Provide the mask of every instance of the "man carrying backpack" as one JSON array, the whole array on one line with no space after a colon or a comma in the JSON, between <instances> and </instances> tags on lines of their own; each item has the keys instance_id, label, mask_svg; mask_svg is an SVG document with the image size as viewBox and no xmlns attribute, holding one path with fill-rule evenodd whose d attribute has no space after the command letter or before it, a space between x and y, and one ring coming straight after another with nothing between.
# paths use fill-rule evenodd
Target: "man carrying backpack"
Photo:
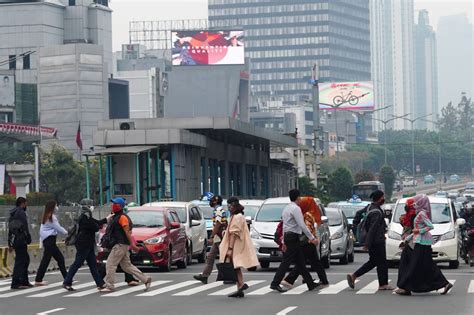
<instances>
[{"instance_id":1,"label":"man carrying backpack","mask_svg":"<svg viewBox=\"0 0 474 315\"><path fill-rule=\"evenodd\" d=\"M371 205L369 206L366 218L361 221L359 229L361 230L361 241L364 245L364 249L368 250L370 260L360 267L355 273L346 275L349 286L353 289L355 285L355 280L371 270L376 266L379 284L379 290L395 290L392 286L388 285L388 264L386 258L385 236L386 226L384 218L384 213L381 207L385 201L383 191L377 190L370 195L373 201Z\"/></svg>"},{"instance_id":2,"label":"man carrying backpack","mask_svg":"<svg viewBox=\"0 0 474 315\"><path fill-rule=\"evenodd\" d=\"M105 233L102 240L102 244L107 247L111 248L111 251L107 259L106 268L106 275L105 280L106 284L105 288L100 289L101 292L114 292L115 275L118 264L123 271L134 276L145 284L145 292L151 287L151 277L148 277L132 264L129 255L129 247L133 252L138 252L139 250L131 234L133 228L133 224L130 218L124 213L125 201L122 197L118 197L111 200L112 204L112 210L114 214ZM107 240L108 245L104 245L105 237Z\"/></svg>"},{"instance_id":3,"label":"man carrying backpack","mask_svg":"<svg viewBox=\"0 0 474 315\"><path fill-rule=\"evenodd\" d=\"M15 250L15 259L11 285L11 289L26 289L34 286L28 281L28 270L30 259L28 252L28 246L31 242L31 236L29 230L28 221L26 213L27 201L23 196L16 199L16 207L10 210L9 226L8 239L9 251Z\"/></svg>"}]
</instances>

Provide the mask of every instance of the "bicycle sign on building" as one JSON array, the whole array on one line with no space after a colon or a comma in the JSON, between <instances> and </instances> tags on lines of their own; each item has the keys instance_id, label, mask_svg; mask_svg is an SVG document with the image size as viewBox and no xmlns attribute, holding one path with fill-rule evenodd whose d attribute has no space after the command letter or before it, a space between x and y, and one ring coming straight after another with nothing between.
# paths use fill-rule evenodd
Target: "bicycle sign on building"
<instances>
[{"instance_id":1,"label":"bicycle sign on building","mask_svg":"<svg viewBox=\"0 0 474 315\"><path fill-rule=\"evenodd\" d=\"M333 83L321 83L319 89L320 109L325 110L335 109L342 110L373 111L375 106L374 101L374 97L373 82L335 82Z\"/></svg>"}]
</instances>

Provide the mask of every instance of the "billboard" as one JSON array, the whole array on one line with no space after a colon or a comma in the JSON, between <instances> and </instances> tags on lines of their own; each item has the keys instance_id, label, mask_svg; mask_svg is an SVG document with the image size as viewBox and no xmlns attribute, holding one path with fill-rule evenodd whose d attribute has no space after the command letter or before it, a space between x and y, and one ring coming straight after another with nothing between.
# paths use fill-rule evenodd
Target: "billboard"
<instances>
[{"instance_id":1,"label":"billboard","mask_svg":"<svg viewBox=\"0 0 474 315\"><path fill-rule=\"evenodd\" d=\"M12 107L15 106L15 79L14 75L4 74L0 74L0 106L8 106Z\"/></svg>"},{"instance_id":2,"label":"billboard","mask_svg":"<svg viewBox=\"0 0 474 315\"><path fill-rule=\"evenodd\" d=\"M375 107L374 100L374 92L373 83L368 81L363 82L343 82L323 83L319 85L319 91L320 109L325 110L329 110L333 109L342 110L373 111Z\"/></svg>"},{"instance_id":3,"label":"billboard","mask_svg":"<svg viewBox=\"0 0 474 315\"><path fill-rule=\"evenodd\" d=\"M244 33L242 30L220 31L214 31L207 30L203 31L172 31L172 65L177 66L208 65L240 65L245 63L244 46Z\"/></svg>"}]
</instances>

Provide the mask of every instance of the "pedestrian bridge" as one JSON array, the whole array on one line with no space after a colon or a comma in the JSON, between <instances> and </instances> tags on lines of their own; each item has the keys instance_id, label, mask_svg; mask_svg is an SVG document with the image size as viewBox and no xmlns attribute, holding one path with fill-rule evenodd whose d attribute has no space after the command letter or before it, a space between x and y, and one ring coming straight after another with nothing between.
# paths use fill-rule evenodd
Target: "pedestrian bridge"
<instances>
[{"instance_id":1,"label":"pedestrian bridge","mask_svg":"<svg viewBox=\"0 0 474 315\"><path fill-rule=\"evenodd\" d=\"M26 142L37 141L43 139L51 139L56 138L57 134L57 128L44 127L39 125L35 125L12 123L0 123L0 141L5 142Z\"/></svg>"}]
</instances>

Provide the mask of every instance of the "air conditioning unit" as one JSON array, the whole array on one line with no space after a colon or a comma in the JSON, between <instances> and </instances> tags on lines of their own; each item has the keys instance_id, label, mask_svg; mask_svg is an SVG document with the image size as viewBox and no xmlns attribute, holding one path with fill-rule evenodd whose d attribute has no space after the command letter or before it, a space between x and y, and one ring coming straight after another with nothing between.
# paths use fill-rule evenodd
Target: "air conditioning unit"
<instances>
[{"instance_id":1,"label":"air conditioning unit","mask_svg":"<svg viewBox=\"0 0 474 315\"><path fill-rule=\"evenodd\" d=\"M121 123L120 124L120 130L134 130L135 128L135 123L133 122L123 122Z\"/></svg>"}]
</instances>

